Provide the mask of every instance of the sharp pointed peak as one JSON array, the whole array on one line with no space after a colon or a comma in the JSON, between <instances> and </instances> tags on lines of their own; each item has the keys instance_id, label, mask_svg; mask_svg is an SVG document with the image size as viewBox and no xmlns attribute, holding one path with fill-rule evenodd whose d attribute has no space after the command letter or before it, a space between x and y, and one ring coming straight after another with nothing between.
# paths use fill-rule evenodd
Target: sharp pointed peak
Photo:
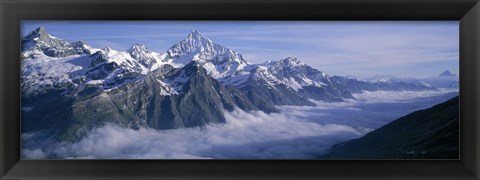
<instances>
[{"instance_id":1,"label":"sharp pointed peak","mask_svg":"<svg viewBox=\"0 0 480 180\"><path fill-rule=\"evenodd\" d=\"M196 38L194 39L200 38L202 38L209 39L205 37L201 32L196 29L193 29L188 36L190 38Z\"/></svg>"},{"instance_id":2,"label":"sharp pointed peak","mask_svg":"<svg viewBox=\"0 0 480 180\"><path fill-rule=\"evenodd\" d=\"M142 44L136 43L135 43L128 49L129 53L130 51L139 50L147 50L146 46Z\"/></svg>"},{"instance_id":3,"label":"sharp pointed peak","mask_svg":"<svg viewBox=\"0 0 480 180\"><path fill-rule=\"evenodd\" d=\"M183 55L196 51L202 51L208 47L206 46L209 46L210 50L215 50L215 48L229 49L225 47L215 43L211 40L201 34L197 29L193 29L189 35L185 38L179 42L168 49L167 51L171 57ZM212 45L212 47L211 47L208 45Z\"/></svg>"},{"instance_id":4,"label":"sharp pointed peak","mask_svg":"<svg viewBox=\"0 0 480 180\"><path fill-rule=\"evenodd\" d=\"M455 75L450 72L451 71L446 70L444 72L439 75L440 76L452 76Z\"/></svg>"},{"instance_id":5,"label":"sharp pointed peak","mask_svg":"<svg viewBox=\"0 0 480 180\"><path fill-rule=\"evenodd\" d=\"M192 31L190 32L195 33L201 33L196 29L192 29Z\"/></svg>"},{"instance_id":6,"label":"sharp pointed peak","mask_svg":"<svg viewBox=\"0 0 480 180\"><path fill-rule=\"evenodd\" d=\"M47 35L51 37L46 31L45 27L44 26L40 26L38 27L34 30L29 33L29 34L24 37L25 40L31 40L35 38L43 36L46 37Z\"/></svg>"},{"instance_id":7,"label":"sharp pointed peak","mask_svg":"<svg viewBox=\"0 0 480 180\"><path fill-rule=\"evenodd\" d=\"M134 47L142 48L146 46L145 45L137 43L135 43L131 46Z\"/></svg>"},{"instance_id":8,"label":"sharp pointed peak","mask_svg":"<svg viewBox=\"0 0 480 180\"><path fill-rule=\"evenodd\" d=\"M35 29L35 32L40 33L38 34L46 33L46 30L44 26L43 25L38 27Z\"/></svg>"},{"instance_id":9,"label":"sharp pointed peak","mask_svg":"<svg viewBox=\"0 0 480 180\"><path fill-rule=\"evenodd\" d=\"M48 41L56 39L57 40L66 42L64 43L69 43L64 40L55 36L54 36L47 32L44 26L43 25L38 27L33 31L31 31L28 35L23 38L23 40L28 41L34 40L37 41L37 37L39 41Z\"/></svg>"},{"instance_id":10,"label":"sharp pointed peak","mask_svg":"<svg viewBox=\"0 0 480 180\"><path fill-rule=\"evenodd\" d=\"M201 32L196 29L192 29L191 34L194 34L203 35L200 33Z\"/></svg>"},{"instance_id":11,"label":"sharp pointed peak","mask_svg":"<svg viewBox=\"0 0 480 180\"><path fill-rule=\"evenodd\" d=\"M46 32L46 30L44 26L39 26L34 30L28 33L26 36L22 37L22 51L28 49L30 49L36 47L38 42L44 42L43 45L39 45L42 46L58 46L63 45L69 43L59 38L53 36Z\"/></svg>"}]
</instances>

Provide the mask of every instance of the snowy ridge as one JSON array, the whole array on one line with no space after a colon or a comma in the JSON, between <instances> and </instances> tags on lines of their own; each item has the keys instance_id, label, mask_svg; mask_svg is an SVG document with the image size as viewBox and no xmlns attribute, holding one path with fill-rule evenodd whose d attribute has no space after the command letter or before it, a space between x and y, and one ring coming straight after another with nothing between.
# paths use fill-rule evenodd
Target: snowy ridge
<instances>
[{"instance_id":1,"label":"snowy ridge","mask_svg":"<svg viewBox=\"0 0 480 180\"><path fill-rule=\"evenodd\" d=\"M79 78L80 75L85 73L88 69L89 65L89 57L86 55L74 55L67 57L57 58L53 58L45 55L39 52L35 58L24 59L21 63L22 68L21 75L22 80L21 82L22 90L28 94L35 94L53 89L67 89L69 86L74 84L72 80Z\"/></svg>"},{"instance_id":2,"label":"snowy ridge","mask_svg":"<svg viewBox=\"0 0 480 180\"><path fill-rule=\"evenodd\" d=\"M288 58L281 60L271 64L270 71L278 77L286 84L293 88L297 91L302 88L306 86L310 86L321 87L327 84L323 81L329 81L328 78L330 77L323 72L314 69L302 62L296 58L292 57L288 57Z\"/></svg>"},{"instance_id":3,"label":"snowy ridge","mask_svg":"<svg viewBox=\"0 0 480 180\"><path fill-rule=\"evenodd\" d=\"M270 87L275 88L275 85L281 84L281 81L275 76L271 73L267 67L263 66L259 66L255 68L251 74L253 80L256 81L265 80L263 81L267 82Z\"/></svg>"},{"instance_id":4,"label":"snowy ridge","mask_svg":"<svg viewBox=\"0 0 480 180\"><path fill-rule=\"evenodd\" d=\"M101 52L106 55L106 59L108 63L112 63L113 62L123 67L133 71L138 72L142 74L146 74L155 69L150 69L152 68L154 64L161 63L161 60L157 60L153 55L153 54L148 52L136 50L132 50L131 52L125 51L117 51L109 47L104 47L106 48L101 49ZM157 67L159 66L154 66Z\"/></svg>"},{"instance_id":5,"label":"snowy ridge","mask_svg":"<svg viewBox=\"0 0 480 180\"><path fill-rule=\"evenodd\" d=\"M56 61L60 58L47 56L40 49L27 49L23 53L26 58L24 62L23 74L27 77L31 74L38 74L34 77L30 77L31 86L45 84L53 84L53 81L69 82L78 85L72 82L76 79L80 79L85 83L108 89L108 87L117 86L125 80L118 80L134 74L145 75L167 64L179 69L191 61L195 61L203 67L209 75L217 79L224 84L238 87L245 83L248 79L255 78L263 78L272 85L284 84L297 91L304 86L321 86L325 84L322 82L297 72L294 77L284 77L278 73L286 68L291 71L295 71L295 68L301 68L307 65L293 57L260 65L254 65L245 60L242 55L230 49L215 43L201 34L198 30L193 30L187 37L167 50L167 53L159 53L148 50L144 45L139 44L135 44L126 51L118 51L110 47L106 47L101 49L96 49L89 46L82 42L74 42L75 47L81 47L87 51L80 63L78 58L73 63L66 62L69 59L76 59L79 55L72 55L65 57L66 60ZM61 39L48 34L42 26L31 33L33 38L40 35L45 36L61 43L51 43L35 42L49 48L55 48L69 43ZM172 85L172 90L165 89L166 94L174 93L179 91L179 86ZM181 81L181 79L176 79L166 82L162 81L163 84L175 83L176 80ZM45 69L56 69L54 73ZM38 78L38 75L44 75L44 78ZM28 41L25 46L32 43ZM133 79L133 77L129 77L125 79ZM30 54L36 54L32 57Z\"/></svg>"},{"instance_id":6,"label":"snowy ridge","mask_svg":"<svg viewBox=\"0 0 480 180\"><path fill-rule=\"evenodd\" d=\"M153 52L149 50L143 45L138 44L134 44L131 48L127 50L127 51L132 58L137 61L143 66L142 70L142 74L145 74L151 71L153 71L160 67L161 65L165 64L164 59L166 58L166 54L164 54Z\"/></svg>"},{"instance_id":7,"label":"snowy ridge","mask_svg":"<svg viewBox=\"0 0 480 180\"><path fill-rule=\"evenodd\" d=\"M82 88L86 85L98 87L102 90L107 90L118 87L123 84L136 81L154 71L161 69L167 65L174 68L181 68L193 61L198 65L203 67L208 75L216 79L224 85L240 88L252 82L265 82L269 89L274 89L279 85L283 85L290 91L299 93L306 89L330 87L325 90L331 92L339 90L336 83L325 73L311 67L294 57L290 57L275 61L270 61L260 64L252 64L245 60L241 54L215 43L194 29L187 37L171 47L164 53L153 52L143 45L134 43L128 50L119 51L109 47L98 49L92 47L80 41L70 43L47 33L44 27L39 27L22 39L22 87L27 94L41 93L53 89L71 90L75 88ZM180 74L174 78L156 80L162 85L162 95L180 94L184 83L190 78L184 74ZM429 85L433 82L422 81L421 86ZM386 82L396 83L390 79ZM454 81L451 86L455 86Z\"/></svg>"},{"instance_id":8,"label":"snowy ridge","mask_svg":"<svg viewBox=\"0 0 480 180\"><path fill-rule=\"evenodd\" d=\"M94 85L106 89L117 87L123 83L128 82L127 79L133 80L135 75L145 75L161 67L165 63L166 54L158 53L150 51L143 45L135 44L128 51L118 51L108 47L97 49L90 46L81 41L74 42L70 43L47 33L44 27L39 27L22 39L22 85L25 93L34 95L40 93L53 89L70 89L70 87L76 87L81 84Z\"/></svg>"},{"instance_id":9,"label":"snowy ridge","mask_svg":"<svg viewBox=\"0 0 480 180\"><path fill-rule=\"evenodd\" d=\"M230 77L225 78L220 80L225 84L241 87L245 85L245 84L249 78L253 81L263 80L268 83L269 86L273 87L280 84L286 85L288 87L297 92L307 86L321 87L328 85L323 81L328 81L329 76L322 72L314 69L302 62L296 58L292 57L288 57L288 58L276 61L268 61L264 63L256 65L251 65L250 68L254 68L250 71L242 71Z\"/></svg>"}]
</instances>

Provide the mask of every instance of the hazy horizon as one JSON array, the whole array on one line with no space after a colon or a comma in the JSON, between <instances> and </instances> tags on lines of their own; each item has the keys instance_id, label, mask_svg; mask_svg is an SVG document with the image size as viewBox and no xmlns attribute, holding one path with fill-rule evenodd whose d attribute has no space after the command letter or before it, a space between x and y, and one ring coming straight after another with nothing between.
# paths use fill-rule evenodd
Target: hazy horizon
<instances>
[{"instance_id":1,"label":"hazy horizon","mask_svg":"<svg viewBox=\"0 0 480 180\"><path fill-rule=\"evenodd\" d=\"M377 75L391 75L399 77L425 77L436 76L446 70L458 75L459 67L459 32L458 21L307 21L288 22L284 21L22 21L22 37L40 26L44 26L49 34L70 42L77 41L83 41L93 47L98 48L109 46L118 50L126 50L136 43L142 44L152 51L164 53L170 47L183 39L190 33L192 29L196 29L208 38L217 43L240 53L251 63L260 63L270 60L277 60L292 56L309 65L330 75L351 75L361 78Z\"/></svg>"}]
</instances>

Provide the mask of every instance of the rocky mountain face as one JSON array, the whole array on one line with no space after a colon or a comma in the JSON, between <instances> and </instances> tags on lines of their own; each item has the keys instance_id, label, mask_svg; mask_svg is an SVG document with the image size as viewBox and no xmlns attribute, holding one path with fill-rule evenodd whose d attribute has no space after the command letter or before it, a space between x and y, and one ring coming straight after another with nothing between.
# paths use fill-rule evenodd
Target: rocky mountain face
<instances>
[{"instance_id":1,"label":"rocky mountain face","mask_svg":"<svg viewBox=\"0 0 480 180\"><path fill-rule=\"evenodd\" d=\"M63 140L75 140L85 134L90 128L107 123L113 123L120 126L132 128L147 127L158 129L170 129L202 126L208 123L225 123L224 110L231 111L236 107L246 111L257 110L268 112L274 112L279 111L273 106L258 106L247 98L243 93L236 89L224 86L207 74L206 70L194 61L180 68L166 67L150 73L139 80L108 91L104 91L94 87L85 88L59 99L59 98L52 99L48 98L40 103L36 102L35 106L24 119L29 126L23 127L25 131L54 127L62 127L60 133ZM58 108L57 105L62 105L69 108ZM52 115L62 114L58 116L45 116L45 114ZM43 106L37 108L38 104Z\"/></svg>"},{"instance_id":2,"label":"rocky mountain face","mask_svg":"<svg viewBox=\"0 0 480 180\"><path fill-rule=\"evenodd\" d=\"M22 70L21 74L22 98L22 132L33 132L41 130L48 130L58 134L64 140L75 140L91 128L102 124L111 123L130 128L149 127L157 129L169 129L202 126L209 123L225 123L224 111L231 111L237 108L247 111L279 112L275 105L315 105L310 99L333 102L354 99L353 93L369 90L424 90L430 87L401 82L391 82L387 84L372 84L368 82L329 75L313 68L293 57L261 64L252 64L245 60L241 54L215 43L196 30L192 31L187 37L171 47L164 53L153 52L143 45L135 44L126 51L120 51L107 47L100 49L93 48L81 42L70 43L47 33L43 27L39 27L22 39Z\"/></svg>"},{"instance_id":3,"label":"rocky mountain face","mask_svg":"<svg viewBox=\"0 0 480 180\"><path fill-rule=\"evenodd\" d=\"M411 158L420 159L455 159L459 158L459 96L456 97L427 109L417 111L393 121L388 124L369 133L360 138L351 140L334 145L329 152L320 158L333 159L407 159Z\"/></svg>"}]
</instances>

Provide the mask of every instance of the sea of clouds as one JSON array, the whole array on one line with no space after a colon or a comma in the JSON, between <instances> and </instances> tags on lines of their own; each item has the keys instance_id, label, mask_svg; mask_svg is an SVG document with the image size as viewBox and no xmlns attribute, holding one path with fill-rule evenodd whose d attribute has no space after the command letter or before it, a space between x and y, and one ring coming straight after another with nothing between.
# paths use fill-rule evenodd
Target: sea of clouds
<instances>
[{"instance_id":1,"label":"sea of clouds","mask_svg":"<svg viewBox=\"0 0 480 180\"><path fill-rule=\"evenodd\" d=\"M268 114L259 111L247 112L237 109L232 112L225 112L226 124L212 124L199 128L188 128L169 130L159 130L143 128L137 130L120 127L110 124L94 129L86 136L76 143L56 142L46 137L41 133L22 133L22 159L62 159L66 158L91 159L234 159L311 159L326 152L333 145L353 138L357 138L402 116L417 110L428 108L458 95L458 92L436 91L408 92L385 92L381 91L355 94L356 99L338 103L315 101L317 107L303 106L278 106L283 112Z\"/></svg>"}]
</instances>

